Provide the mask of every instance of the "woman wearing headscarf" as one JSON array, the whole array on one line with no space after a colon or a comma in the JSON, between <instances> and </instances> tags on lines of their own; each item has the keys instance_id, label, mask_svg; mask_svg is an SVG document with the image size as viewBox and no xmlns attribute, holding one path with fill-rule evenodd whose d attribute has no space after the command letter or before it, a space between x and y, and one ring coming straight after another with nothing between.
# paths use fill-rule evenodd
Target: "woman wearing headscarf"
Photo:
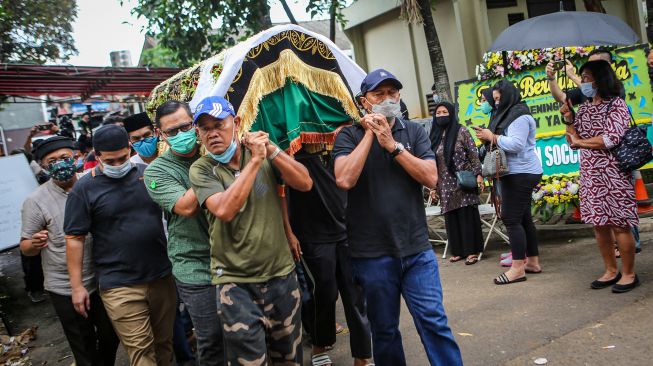
<instances>
[{"instance_id":1,"label":"woman wearing headscarf","mask_svg":"<svg viewBox=\"0 0 653 366\"><path fill-rule=\"evenodd\" d=\"M522 102L519 90L510 81L502 80L493 85L493 96L496 106L496 110L487 129L476 128L477 137L486 143L497 146L505 152L508 166L508 173L499 178L499 186L501 194L501 218L507 230L512 252L512 264L509 270L493 280L496 285L503 285L526 280L526 273L537 273L541 272L536 231L531 215L531 198L534 187L541 181L542 167L535 151L536 124L526 104Z\"/></svg>"},{"instance_id":2,"label":"woman wearing headscarf","mask_svg":"<svg viewBox=\"0 0 653 366\"><path fill-rule=\"evenodd\" d=\"M482 113L488 115L488 118L491 120L493 112L496 112L496 106L493 98L493 94L492 87L488 87L481 91L480 101L481 103L479 107ZM500 254L500 265L504 267L511 267L512 263L512 252L506 252ZM482 162L486 153L485 149L487 148L484 144L479 147L479 156Z\"/></svg>"},{"instance_id":3,"label":"woman wearing headscarf","mask_svg":"<svg viewBox=\"0 0 653 366\"><path fill-rule=\"evenodd\" d=\"M483 250L483 242L480 218L478 210L479 199L477 186L472 190L465 190L459 186L455 172L470 171L476 176L477 185L482 187L481 165L476 147L468 129L460 125L457 119L454 106L447 102L440 102L436 106L432 127L430 134L431 147L435 154L439 177L436 189L440 200L440 206L444 215L448 242L452 252L451 262L456 262L465 258L465 264L469 265L477 263L480 252Z\"/></svg>"},{"instance_id":4,"label":"woman wearing headscarf","mask_svg":"<svg viewBox=\"0 0 653 366\"><path fill-rule=\"evenodd\" d=\"M605 266L603 275L591 283L591 288L600 289L612 286L612 292L623 293L631 290L640 284L634 269L635 251L635 240L630 228L638 225L637 207L631 174L620 169L616 158L610 150L621 143L631 118L628 108L624 100L620 97L623 87L609 63L602 60L586 62L580 69L582 81L581 91L589 99L580 106L575 119L566 104L561 110L567 122L574 122L567 129L567 141L572 148L580 149L580 208L582 221L594 226L595 235ZM622 271L619 273L613 250L613 233L617 240L622 260Z\"/></svg>"}]
</instances>

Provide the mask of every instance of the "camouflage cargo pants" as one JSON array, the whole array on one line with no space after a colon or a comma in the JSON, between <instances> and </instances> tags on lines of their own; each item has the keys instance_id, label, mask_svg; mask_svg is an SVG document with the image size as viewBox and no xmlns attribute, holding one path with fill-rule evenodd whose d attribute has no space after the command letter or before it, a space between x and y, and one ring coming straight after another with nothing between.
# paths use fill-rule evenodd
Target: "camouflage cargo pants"
<instances>
[{"instance_id":1,"label":"camouflage cargo pants","mask_svg":"<svg viewBox=\"0 0 653 366\"><path fill-rule=\"evenodd\" d=\"M219 313L223 325L226 356L229 365L239 365L254 366L271 364L276 365L301 365L302 361L301 334L301 297L296 276L294 272L285 276L274 278L264 283L231 283L219 285L217 289Z\"/></svg>"}]
</instances>

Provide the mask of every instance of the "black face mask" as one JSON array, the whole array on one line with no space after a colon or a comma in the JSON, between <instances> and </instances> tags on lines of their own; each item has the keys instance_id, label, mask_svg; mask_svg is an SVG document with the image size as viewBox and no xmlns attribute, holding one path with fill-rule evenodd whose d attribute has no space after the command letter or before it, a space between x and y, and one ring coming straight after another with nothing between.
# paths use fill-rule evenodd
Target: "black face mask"
<instances>
[{"instance_id":1,"label":"black face mask","mask_svg":"<svg viewBox=\"0 0 653 366\"><path fill-rule=\"evenodd\" d=\"M436 125L440 127L446 127L450 122L450 116L437 116L435 120Z\"/></svg>"}]
</instances>

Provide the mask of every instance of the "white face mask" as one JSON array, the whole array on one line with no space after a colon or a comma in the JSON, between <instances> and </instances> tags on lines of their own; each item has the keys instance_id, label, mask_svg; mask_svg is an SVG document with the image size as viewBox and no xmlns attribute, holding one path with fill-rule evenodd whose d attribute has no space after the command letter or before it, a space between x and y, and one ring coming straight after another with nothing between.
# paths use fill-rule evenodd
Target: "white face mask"
<instances>
[{"instance_id":1,"label":"white face mask","mask_svg":"<svg viewBox=\"0 0 653 366\"><path fill-rule=\"evenodd\" d=\"M386 98L384 101L378 104L372 104L372 112L380 114L384 116L388 119L398 118L401 117L401 107L399 101L392 100L391 98Z\"/></svg>"}]
</instances>

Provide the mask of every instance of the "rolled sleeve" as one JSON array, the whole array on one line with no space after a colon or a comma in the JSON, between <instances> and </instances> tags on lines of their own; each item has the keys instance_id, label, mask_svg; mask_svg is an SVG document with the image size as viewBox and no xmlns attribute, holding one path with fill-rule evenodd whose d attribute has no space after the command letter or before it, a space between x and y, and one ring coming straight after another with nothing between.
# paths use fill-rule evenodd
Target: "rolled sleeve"
<instances>
[{"instance_id":1,"label":"rolled sleeve","mask_svg":"<svg viewBox=\"0 0 653 366\"><path fill-rule=\"evenodd\" d=\"M31 239L32 235L46 228L47 224L45 218L41 209L35 201L35 200L30 197L24 201L21 213L21 238L26 239Z\"/></svg>"},{"instance_id":2,"label":"rolled sleeve","mask_svg":"<svg viewBox=\"0 0 653 366\"><path fill-rule=\"evenodd\" d=\"M205 207L204 204L208 198L217 193L224 192L226 188L223 183L213 172L213 166L207 164L200 159L191 166L189 174L192 187L197 197L199 203L201 207Z\"/></svg>"},{"instance_id":3,"label":"rolled sleeve","mask_svg":"<svg viewBox=\"0 0 653 366\"><path fill-rule=\"evenodd\" d=\"M185 194L187 190L182 183L161 167L151 165L144 171L144 180L148 193L154 202L155 202L164 210L170 213L172 213L177 201Z\"/></svg>"}]
</instances>

